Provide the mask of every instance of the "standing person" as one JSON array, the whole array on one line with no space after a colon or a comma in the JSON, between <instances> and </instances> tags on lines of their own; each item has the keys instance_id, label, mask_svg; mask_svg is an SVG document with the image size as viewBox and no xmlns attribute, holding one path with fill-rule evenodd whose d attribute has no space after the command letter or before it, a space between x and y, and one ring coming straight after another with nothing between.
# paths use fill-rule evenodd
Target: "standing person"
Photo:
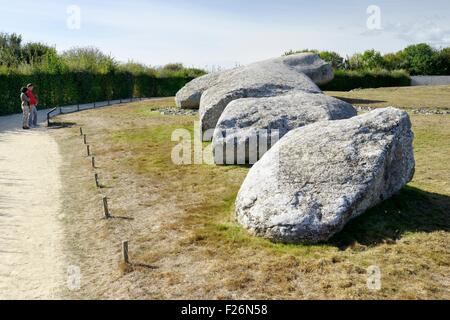
<instances>
[{"instance_id":1,"label":"standing person","mask_svg":"<svg viewBox=\"0 0 450 320\"><path fill-rule=\"evenodd\" d=\"M30 110L29 123L28 127L36 127L38 126L37 121L38 123L37 114L37 106L38 102L36 98L33 93L34 85L31 83L27 85L28 92L27 90L27 95L30 100Z\"/></svg>"},{"instance_id":2,"label":"standing person","mask_svg":"<svg viewBox=\"0 0 450 320\"><path fill-rule=\"evenodd\" d=\"M22 127L24 130L28 130L29 128L30 105L30 98L27 96L28 88L24 87L21 90L21 96L20 94L21 101L21 105L23 112L23 118Z\"/></svg>"}]
</instances>

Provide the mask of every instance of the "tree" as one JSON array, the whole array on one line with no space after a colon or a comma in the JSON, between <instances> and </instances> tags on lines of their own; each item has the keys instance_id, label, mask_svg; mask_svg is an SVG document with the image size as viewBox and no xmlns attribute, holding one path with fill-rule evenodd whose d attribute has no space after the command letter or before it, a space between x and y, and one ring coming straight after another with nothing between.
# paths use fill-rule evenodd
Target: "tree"
<instances>
[{"instance_id":1,"label":"tree","mask_svg":"<svg viewBox=\"0 0 450 320\"><path fill-rule=\"evenodd\" d=\"M203 70L195 68L187 68L181 63L171 63L164 66L158 70L160 78L161 77L192 77L192 78L201 76L207 73Z\"/></svg>"},{"instance_id":2,"label":"tree","mask_svg":"<svg viewBox=\"0 0 450 320\"><path fill-rule=\"evenodd\" d=\"M363 70L384 69L384 61L383 57L379 52L372 49L373 50L368 50L361 54L359 53L355 54L348 60L350 70Z\"/></svg>"},{"instance_id":3,"label":"tree","mask_svg":"<svg viewBox=\"0 0 450 320\"><path fill-rule=\"evenodd\" d=\"M22 54L22 62L29 64L37 64L41 62L44 57L48 54L56 54L56 49L53 48L46 45L42 43L36 42L30 42L23 46L21 50Z\"/></svg>"},{"instance_id":4,"label":"tree","mask_svg":"<svg viewBox=\"0 0 450 320\"><path fill-rule=\"evenodd\" d=\"M362 54L358 53L356 53L351 56L347 58L346 64L348 69L351 70L359 70L363 69L363 63Z\"/></svg>"},{"instance_id":5,"label":"tree","mask_svg":"<svg viewBox=\"0 0 450 320\"><path fill-rule=\"evenodd\" d=\"M43 72L54 74L61 74L69 70L69 67L64 59L57 53L56 49L52 48L46 52L39 60L39 64L36 65L35 68Z\"/></svg>"},{"instance_id":6,"label":"tree","mask_svg":"<svg viewBox=\"0 0 450 320\"><path fill-rule=\"evenodd\" d=\"M441 55L443 58L445 62L445 73L446 75L450 75L450 47L448 47L441 50Z\"/></svg>"},{"instance_id":7,"label":"tree","mask_svg":"<svg viewBox=\"0 0 450 320\"><path fill-rule=\"evenodd\" d=\"M344 62L344 58L339 55L338 53L331 51L321 51L319 54L319 55L323 60L328 62L331 63L332 67L337 70L343 69L345 65Z\"/></svg>"},{"instance_id":8,"label":"tree","mask_svg":"<svg viewBox=\"0 0 450 320\"><path fill-rule=\"evenodd\" d=\"M413 75L430 75L439 74L437 63L437 52L428 44L423 43L421 44L413 45L406 47L403 51L405 62L405 66L408 71Z\"/></svg>"},{"instance_id":9,"label":"tree","mask_svg":"<svg viewBox=\"0 0 450 320\"><path fill-rule=\"evenodd\" d=\"M444 75L450 75L450 47L448 47L442 49L435 54L434 58L435 70L437 74Z\"/></svg>"},{"instance_id":10,"label":"tree","mask_svg":"<svg viewBox=\"0 0 450 320\"><path fill-rule=\"evenodd\" d=\"M399 51L395 53L389 53L383 56L384 64L385 68L388 70L396 70L405 69L406 65L405 64L405 59L403 51Z\"/></svg>"},{"instance_id":11,"label":"tree","mask_svg":"<svg viewBox=\"0 0 450 320\"><path fill-rule=\"evenodd\" d=\"M185 68L184 67L182 63L169 63L162 68L163 70L167 70L169 72L176 72L181 71Z\"/></svg>"},{"instance_id":12,"label":"tree","mask_svg":"<svg viewBox=\"0 0 450 320\"><path fill-rule=\"evenodd\" d=\"M4 33L0 33L0 48L8 48L18 55L19 55L22 45L22 37L19 35L15 33L9 34Z\"/></svg>"},{"instance_id":13,"label":"tree","mask_svg":"<svg viewBox=\"0 0 450 320\"><path fill-rule=\"evenodd\" d=\"M114 58L101 52L99 49L92 47L77 47L64 52L62 56L65 61L71 70L80 70L104 74L111 72L118 68L118 64Z\"/></svg>"},{"instance_id":14,"label":"tree","mask_svg":"<svg viewBox=\"0 0 450 320\"><path fill-rule=\"evenodd\" d=\"M122 71L129 72L135 75L144 74L156 76L157 72L154 68L147 66L144 64L139 63L132 61L128 61L127 63L121 64L119 66L119 70Z\"/></svg>"},{"instance_id":15,"label":"tree","mask_svg":"<svg viewBox=\"0 0 450 320\"><path fill-rule=\"evenodd\" d=\"M12 34L0 33L0 64L9 68L15 68L21 63L22 55L22 37L14 33Z\"/></svg>"}]
</instances>

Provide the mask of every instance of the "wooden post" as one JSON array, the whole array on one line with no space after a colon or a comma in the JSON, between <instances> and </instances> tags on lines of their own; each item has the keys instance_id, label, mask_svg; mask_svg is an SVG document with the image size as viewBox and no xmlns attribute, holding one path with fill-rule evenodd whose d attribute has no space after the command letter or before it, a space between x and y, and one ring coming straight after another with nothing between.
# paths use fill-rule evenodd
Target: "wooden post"
<instances>
[{"instance_id":1,"label":"wooden post","mask_svg":"<svg viewBox=\"0 0 450 320\"><path fill-rule=\"evenodd\" d=\"M98 188L100 188L99 180L97 172L96 174L95 172L94 177L97 189Z\"/></svg>"},{"instance_id":2,"label":"wooden post","mask_svg":"<svg viewBox=\"0 0 450 320\"><path fill-rule=\"evenodd\" d=\"M86 134L83 134L84 145L85 144L87 144L87 138Z\"/></svg>"},{"instance_id":3,"label":"wooden post","mask_svg":"<svg viewBox=\"0 0 450 320\"><path fill-rule=\"evenodd\" d=\"M81 126L80 129L80 136L83 136L83 130Z\"/></svg>"},{"instance_id":4,"label":"wooden post","mask_svg":"<svg viewBox=\"0 0 450 320\"><path fill-rule=\"evenodd\" d=\"M91 154L90 151L90 146L88 145L86 145L87 153L88 158Z\"/></svg>"},{"instance_id":5,"label":"wooden post","mask_svg":"<svg viewBox=\"0 0 450 320\"><path fill-rule=\"evenodd\" d=\"M91 162L92 164L92 168L96 168L95 163L95 157L92 156Z\"/></svg>"},{"instance_id":6,"label":"wooden post","mask_svg":"<svg viewBox=\"0 0 450 320\"><path fill-rule=\"evenodd\" d=\"M112 218L111 217L108 206L107 197L103 197L103 201L104 213L106 219Z\"/></svg>"},{"instance_id":7,"label":"wooden post","mask_svg":"<svg viewBox=\"0 0 450 320\"><path fill-rule=\"evenodd\" d=\"M129 250L128 246L129 242L127 241L123 241L122 244L122 253L123 261L124 263L129 264Z\"/></svg>"}]
</instances>

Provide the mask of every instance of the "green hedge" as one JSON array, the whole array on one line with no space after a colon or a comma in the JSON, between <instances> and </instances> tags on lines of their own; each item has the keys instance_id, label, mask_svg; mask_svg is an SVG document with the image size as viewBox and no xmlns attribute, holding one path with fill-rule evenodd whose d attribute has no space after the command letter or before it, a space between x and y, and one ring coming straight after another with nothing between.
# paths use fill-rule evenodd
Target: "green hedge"
<instances>
[{"instance_id":1,"label":"green hedge","mask_svg":"<svg viewBox=\"0 0 450 320\"><path fill-rule=\"evenodd\" d=\"M334 91L348 91L359 88L371 88L390 87L411 86L411 78L406 72L400 71L347 71L339 70L335 72L335 77L331 82L325 85L321 86L321 90Z\"/></svg>"},{"instance_id":2,"label":"green hedge","mask_svg":"<svg viewBox=\"0 0 450 320\"><path fill-rule=\"evenodd\" d=\"M107 74L95 74L87 72L69 72L64 74L49 74L45 73L29 75L17 74L0 74L0 115L4 115L21 112L20 101L20 88L30 82L36 84L35 92L38 97L41 108L87 103L99 101L122 99L133 97L161 97L172 96L188 82L193 78L159 78L147 75L135 75L125 72L118 72ZM409 86L412 82L407 72L397 71L390 72L382 71L368 71L362 72L337 70L333 81L321 87L322 90L335 91L347 91L359 88L369 88L401 86Z\"/></svg>"},{"instance_id":3,"label":"green hedge","mask_svg":"<svg viewBox=\"0 0 450 320\"><path fill-rule=\"evenodd\" d=\"M68 105L88 103L99 101L122 99L133 97L159 97L172 96L188 82L193 78L158 78L146 75L134 75L130 73L125 73L95 74L87 72L70 72L63 74L45 74L47 73L29 75L17 74L0 74L0 115L4 115L21 112L20 97L20 88L29 83L35 84L35 92L39 100L39 104L40 108L45 108Z\"/></svg>"}]
</instances>

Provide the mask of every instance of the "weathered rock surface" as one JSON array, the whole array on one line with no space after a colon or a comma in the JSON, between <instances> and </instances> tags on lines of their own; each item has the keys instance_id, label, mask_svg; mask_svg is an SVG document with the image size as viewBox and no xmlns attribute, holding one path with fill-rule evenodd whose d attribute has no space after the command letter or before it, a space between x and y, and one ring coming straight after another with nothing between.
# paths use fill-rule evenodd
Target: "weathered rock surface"
<instances>
[{"instance_id":1,"label":"weathered rock surface","mask_svg":"<svg viewBox=\"0 0 450 320\"><path fill-rule=\"evenodd\" d=\"M182 89L177 92L175 99L177 107L185 109L198 109L200 104L201 95L209 88L216 84L220 74L220 71L215 73L210 73L203 76L195 79L186 84Z\"/></svg>"},{"instance_id":2,"label":"weathered rock surface","mask_svg":"<svg viewBox=\"0 0 450 320\"><path fill-rule=\"evenodd\" d=\"M334 79L334 75L333 70L331 64L321 59L317 54L311 53L299 53L301 54L296 54L282 57L266 61L266 63L282 63L286 65L300 73L302 73L309 77L314 83L318 85L322 85L327 83Z\"/></svg>"},{"instance_id":3,"label":"weathered rock surface","mask_svg":"<svg viewBox=\"0 0 450 320\"><path fill-rule=\"evenodd\" d=\"M236 69L232 72L226 74L227 81L222 81L218 84L205 91L202 96L200 106L200 126L202 133L202 137L204 141L211 141L213 132L222 113L228 104L233 101L241 98L262 97L271 97L281 95L293 91L301 91L313 93L321 93L321 90L305 75L292 70L281 64L276 64L269 68L264 65L254 64L244 68Z\"/></svg>"},{"instance_id":4,"label":"weathered rock surface","mask_svg":"<svg viewBox=\"0 0 450 320\"><path fill-rule=\"evenodd\" d=\"M291 130L319 121L330 120L347 119L357 115L356 109L349 103L318 93L296 92L280 96L265 98L248 98L235 100L226 107L219 120L214 132L213 143L216 164L253 164L262 157L268 149Z\"/></svg>"},{"instance_id":5,"label":"weathered rock surface","mask_svg":"<svg viewBox=\"0 0 450 320\"><path fill-rule=\"evenodd\" d=\"M270 150L263 157L250 171L238 195L236 202L236 214L238 221L252 233L275 241L291 243L315 243L326 240L343 229L349 220L362 214L368 209L387 199L397 192L413 178L415 165L412 142L414 138L408 113L392 108L386 108L373 111L364 115L345 120L319 122L291 131Z\"/></svg>"},{"instance_id":6,"label":"weathered rock surface","mask_svg":"<svg viewBox=\"0 0 450 320\"><path fill-rule=\"evenodd\" d=\"M303 53L253 63L264 67L265 65L268 70L275 64L282 64L294 71L305 74L307 76L315 83L319 85L329 82L333 79L333 71L331 65L321 59L318 55L309 53ZM239 68L208 74L202 77L197 78L190 82L178 92L175 99L178 107L183 108L191 108L195 109L199 108L202 94L208 89L216 85L221 81L227 81L227 74L246 67L239 67Z\"/></svg>"}]
</instances>

